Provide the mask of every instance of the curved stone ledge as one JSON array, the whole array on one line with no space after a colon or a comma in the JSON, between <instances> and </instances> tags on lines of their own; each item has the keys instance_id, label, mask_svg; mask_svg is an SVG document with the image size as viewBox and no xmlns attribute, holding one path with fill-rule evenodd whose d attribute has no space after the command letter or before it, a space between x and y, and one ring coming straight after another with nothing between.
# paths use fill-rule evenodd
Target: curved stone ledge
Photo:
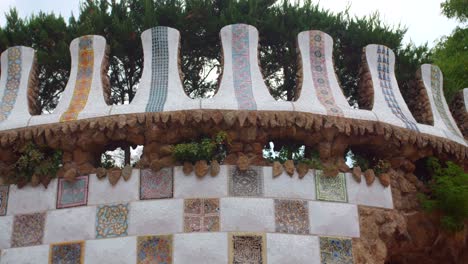
<instances>
[{"instance_id":1,"label":"curved stone ledge","mask_svg":"<svg viewBox=\"0 0 468 264\"><path fill-rule=\"evenodd\" d=\"M179 72L180 33L175 29L160 26L146 30L142 35L144 55L144 68L139 88L133 101L127 105L108 105L109 93L108 81L105 73L107 68L106 41L102 36L83 36L72 41L70 48L72 59L70 78L60 101L53 114L30 115L27 104L34 108L33 98L38 93L30 86L34 83L30 73L21 75L21 80L16 87L18 100L13 102L13 112L0 125L1 160L8 160L9 147L31 140L67 151L73 151L76 147L95 156L108 145L124 141L134 144L167 143L171 144L201 135L211 135L220 130L226 130L234 136L234 140L264 144L271 139L287 139L300 141L309 146L319 145L320 153L324 159L342 154L348 146L368 146L375 151L387 156L402 155L413 160L434 154L446 159L455 159L463 163L467 154L467 144L452 118L442 93L442 75L436 66L422 65L420 77L426 97L412 99L416 102L422 100L426 106L418 110L416 116L431 116L434 125L421 124L416 121L400 93L394 72L395 58L393 51L382 45L368 45L363 51L363 65L360 76L360 103L365 109L356 109L351 107L344 96L335 74L332 55L333 39L324 32L314 30L302 32L297 36L301 62L301 94L295 102L276 101L271 97L262 77L258 59L258 31L253 26L242 24L226 25L220 32L223 50L223 71L219 90L212 99L191 99L184 93ZM24 72L33 72L34 50L22 47L23 53L29 56L20 60ZM6 71L2 71L2 84L13 77ZM6 53L2 54L2 68L6 67ZM388 152L388 146L395 147Z\"/></svg>"}]
</instances>

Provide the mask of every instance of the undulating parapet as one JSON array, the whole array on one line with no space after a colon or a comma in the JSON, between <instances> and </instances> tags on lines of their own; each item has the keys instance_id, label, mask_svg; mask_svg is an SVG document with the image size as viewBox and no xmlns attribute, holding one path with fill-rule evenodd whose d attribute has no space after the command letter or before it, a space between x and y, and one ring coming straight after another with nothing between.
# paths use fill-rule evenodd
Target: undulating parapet
<instances>
[{"instance_id":1,"label":"undulating parapet","mask_svg":"<svg viewBox=\"0 0 468 264\"><path fill-rule=\"evenodd\" d=\"M418 71L417 76L420 81L418 83L419 89L426 92L430 105L430 114L426 114L426 116L431 115L433 118L433 126L438 131L442 131L445 135L449 139L463 143L463 136L451 114L444 95L443 88L443 76L441 71L438 66L427 64L423 64ZM420 101L422 105L425 101L420 98L412 98L416 101Z\"/></svg>"},{"instance_id":2,"label":"undulating parapet","mask_svg":"<svg viewBox=\"0 0 468 264\"><path fill-rule=\"evenodd\" d=\"M201 100L202 109L224 109L247 110L274 110L278 111L285 110L293 110L292 102L278 101L274 100L265 84L260 70L258 56L258 41L259 37L257 29L252 26L244 24L236 24L223 27L220 33L223 50L223 72L221 82L218 90L213 98Z\"/></svg>"},{"instance_id":3,"label":"undulating parapet","mask_svg":"<svg viewBox=\"0 0 468 264\"><path fill-rule=\"evenodd\" d=\"M352 108L347 101L339 84L334 70L333 57L333 39L327 34L323 32L315 30L300 32L298 38L298 42L302 64L300 96L293 104L296 111L316 113L326 115L337 116L375 121L376 117L371 111Z\"/></svg>"},{"instance_id":4,"label":"undulating parapet","mask_svg":"<svg viewBox=\"0 0 468 264\"><path fill-rule=\"evenodd\" d=\"M17 46L9 48L1 54L1 69L2 69L0 81L0 130L5 130L18 128L27 126L29 120L32 114L37 113L37 106L35 101L37 97L36 74L36 61L35 52L32 48L21 46ZM31 99L30 103L28 99Z\"/></svg>"},{"instance_id":5,"label":"undulating parapet","mask_svg":"<svg viewBox=\"0 0 468 264\"><path fill-rule=\"evenodd\" d=\"M109 115L111 107L106 102L106 98L109 94L109 85L105 74L108 63L106 41L104 37L95 35L89 35L74 39L71 43L70 48L72 61L70 75L68 82L56 108L52 114L45 114L31 117L30 125L38 125L51 123L72 121L82 119Z\"/></svg>"},{"instance_id":6,"label":"undulating parapet","mask_svg":"<svg viewBox=\"0 0 468 264\"><path fill-rule=\"evenodd\" d=\"M200 99L190 99L185 93L182 85L178 62L179 60L180 34L178 30L167 27L154 27L143 32L141 37L143 46L144 58L144 66L141 80L136 94L131 103L127 105L117 105L112 107L111 114L139 113L144 112L155 112L198 109L200 108Z\"/></svg>"},{"instance_id":7,"label":"undulating parapet","mask_svg":"<svg viewBox=\"0 0 468 264\"><path fill-rule=\"evenodd\" d=\"M451 104L451 111L453 116L457 122L460 129L466 139L468 139L468 88L464 88L464 89L458 92L455 96Z\"/></svg>"},{"instance_id":8,"label":"undulating parapet","mask_svg":"<svg viewBox=\"0 0 468 264\"><path fill-rule=\"evenodd\" d=\"M359 100L361 105L367 109L372 110L377 117L378 121L383 122L405 128L415 131L419 131L416 121L405 102L401 94L394 74L395 56L393 51L387 47L382 45L371 44L364 48L363 60L364 74L360 75L363 80L360 86L360 96ZM366 81L366 72L370 74L370 79Z\"/></svg>"}]
</instances>

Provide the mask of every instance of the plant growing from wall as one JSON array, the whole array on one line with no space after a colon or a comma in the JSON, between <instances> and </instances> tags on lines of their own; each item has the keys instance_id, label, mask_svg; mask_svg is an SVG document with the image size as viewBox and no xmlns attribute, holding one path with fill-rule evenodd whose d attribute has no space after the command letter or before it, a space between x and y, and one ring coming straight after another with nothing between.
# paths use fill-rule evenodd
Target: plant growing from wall
<instances>
[{"instance_id":1,"label":"plant growing from wall","mask_svg":"<svg viewBox=\"0 0 468 264\"><path fill-rule=\"evenodd\" d=\"M381 175L381 174L389 172L390 168L391 170L391 165L387 160L379 159L375 165L374 164L373 169L376 175Z\"/></svg>"},{"instance_id":2,"label":"plant growing from wall","mask_svg":"<svg viewBox=\"0 0 468 264\"><path fill-rule=\"evenodd\" d=\"M365 157L359 154L353 152L351 156L352 162L353 167L360 167L362 171L365 171L370 168L370 164L369 160Z\"/></svg>"},{"instance_id":3,"label":"plant growing from wall","mask_svg":"<svg viewBox=\"0 0 468 264\"><path fill-rule=\"evenodd\" d=\"M454 232L459 231L464 229L464 223L468 218L468 173L465 173L461 167L450 161L442 165L438 159L434 158L429 158L427 161L427 166L432 175L432 179L429 185L431 192L429 195L420 194L421 203L424 209L430 212L437 211L442 214L441 221L442 228Z\"/></svg>"},{"instance_id":4,"label":"plant growing from wall","mask_svg":"<svg viewBox=\"0 0 468 264\"><path fill-rule=\"evenodd\" d=\"M177 144L174 146L173 153L174 158L178 161L183 162L189 162L193 163L200 160L205 160L209 162L213 160L217 160L218 162L222 162L227 155L227 151L230 141L226 132L222 131L216 134L213 138L204 138L197 142L193 142Z\"/></svg>"},{"instance_id":5,"label":"plant growing from wall","mask_svg":"<svg viewBox=\"0 0 468 264\"><path fill-rule=\"evenodd\" d=\"M55 178L62 164L62 151L39 147L33 143L29 142L18 150L19 157L15 165L15 172L13 181L21 188L29 182L34 181L33 184L41 182L46 186L51 178Z\"/></svg>"}]
</instances>

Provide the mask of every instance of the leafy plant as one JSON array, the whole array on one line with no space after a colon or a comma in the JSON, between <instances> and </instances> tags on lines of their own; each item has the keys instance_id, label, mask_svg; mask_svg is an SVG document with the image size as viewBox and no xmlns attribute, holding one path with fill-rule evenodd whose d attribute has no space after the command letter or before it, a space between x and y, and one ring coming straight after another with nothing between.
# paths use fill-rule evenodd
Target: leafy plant
<instances>
[{"instance_id":1,"label":"leafy plant","mask_svg":"<svg viewBox=\"0 0 468 264\"><path fill-rule=\"evenodd\" d=\"M365 171L370 168L370 164L369 160L365 157L361 155L354 153L352 153L351 160L352 158L352 163L353 167L357 167L358 166L360 167L362 171Z\"/></svg>"},{"instance_id":2,"label":"leafy plant","mask_svg":"<svg viewBox=\"0 0 468 264\"><path fill-rule=\"evenodd\" d=\"M213 139L208 138L204 138L198 142L183 143L175 145L173 151L173 155L176 160L183 162L191 162L193 163L199 160L205 160L209 162L214 159L220 162L223 161L227 154L227 148L230 141L226 132L222 131L214 135Z\"/></svg>"},{"instance_id":3,"label":"leafy plant","mask_svg":"<svg viewBox=\"0 0 468 264\"><path fill-rule=\"evenodd\" d=\"M391 164L386 160L379 159L377 162L377 163L373 168L374 171L376 175L380 175L384 173L387 173L391 168Z\"/></svg>"},{"instance_id":4,"label":"leafy plant","mask_svg":"<svg viewBox=\"0 0 468 264\"><path fill-rule=\"evenodd\" d=\"M15 181L20 185L24 185L29 182L30 182L34 174L38 175L38 176L54 178L61 166L62 160L62 152L58 150L54 150L47 148L41 148L34 144L30 142L18 150L20 155L15 165Z\"/></svg>"},{"instance_id":5,"label":"leafy plant","mask_svg":"<svg viewBox=\"0 0 468 264\"><path fill-rule=\"evenodd\" d=\"M424 209L431 212L436 210L442 212L441 225L446 229L453 232L462 230L464 227L464 223L468 218L468 173L465 173L461 167L452 162L447 162L443 167L437 158L430 158L427 162L428 169L431 171L433 178L430 184L431 194L429 195L420 194L419 196Z\"/></svg>"}]
</instances>

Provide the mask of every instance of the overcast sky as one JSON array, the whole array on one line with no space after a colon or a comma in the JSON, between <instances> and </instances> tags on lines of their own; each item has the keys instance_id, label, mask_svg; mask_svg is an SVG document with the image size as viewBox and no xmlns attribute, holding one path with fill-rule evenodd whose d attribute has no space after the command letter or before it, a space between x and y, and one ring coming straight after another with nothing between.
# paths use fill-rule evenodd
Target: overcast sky
<instances>
[{"instance_id":1,"label":"overcast sky","mask_svg":"<svg viewBox=\"0 0 468 264\"><path fill-rule=\"evenodd\" d=\"M397 25L400 23L408 27L408 31L405 37L405 44L411 40L419 45L428 42L429 46L433 46L435 40L444 35L449 35L458 23L454 20L450 20L441 15L440 8L440 4L443 0L321 0L320 6L337 12L345 9L348 4L351 4L350 13L359 16L368 15L378 11L386 22L391 25ZM60 14L67 19L71 13L78 14L80 0L0 0L0 25L5 26L5 17L4 13L11 7L16 7L21 17L25 17L40 10Z\"/></svg>"}]
</instances>

